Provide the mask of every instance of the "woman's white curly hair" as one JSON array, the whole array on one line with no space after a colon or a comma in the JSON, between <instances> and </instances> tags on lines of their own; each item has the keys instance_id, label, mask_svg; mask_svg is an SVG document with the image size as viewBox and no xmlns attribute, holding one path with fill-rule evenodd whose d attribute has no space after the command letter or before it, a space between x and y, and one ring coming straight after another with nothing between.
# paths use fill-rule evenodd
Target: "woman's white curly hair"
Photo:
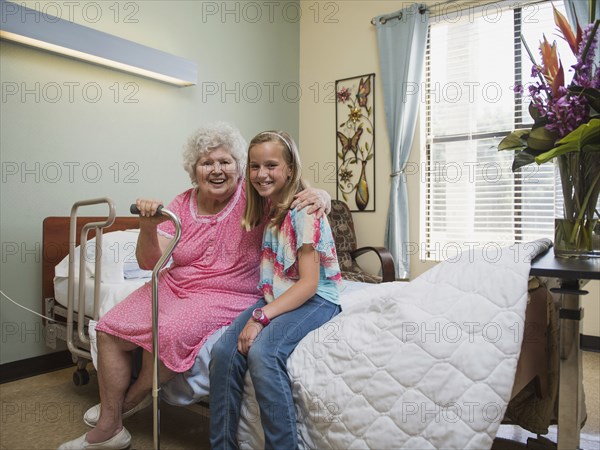
<instances>
[{"instance_id":1,"label":"woman's white curly hair","mask_svg":"<svg viewBox=\"0 0 600 450\"><path fill-rule=\"evenodd\" d=\"M196 130L188 139L183 152L183 164L184 168L189 175L193 186L197 184L195 167L199 159L219 147L223 147L229 150L236 163L237 173L238 177L243 175L247 154L247 144L239 130L230 124L225 122L214 122L205 125Z\"/></svg>"}]
</instances>

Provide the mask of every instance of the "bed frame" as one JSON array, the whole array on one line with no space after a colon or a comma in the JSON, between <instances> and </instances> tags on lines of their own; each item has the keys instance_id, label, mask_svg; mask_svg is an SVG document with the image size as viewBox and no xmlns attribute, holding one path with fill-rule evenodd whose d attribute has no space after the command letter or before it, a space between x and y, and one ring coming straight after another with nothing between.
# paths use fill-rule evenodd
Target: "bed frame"
<instances>
[{"instance_id":1,"label":"bed frame","mask_svg":"<svg viewBox=\"0 0 600 450\"><path fill-rule=\"evenodd\" d=\"M42 310L46 316L56 320L50 323L44 319L46 329L46 345L52 348L56 348L56 339L67 342L67 309L55 300L53 283L55 266L69 253L70 227L71 217L47 217L43 222L42 267ZM73 362L77 364L77 369L73 376L73 380L76 385L85 385L90 380L86 367L92 359L73 354ZM116 217L113 224L103 229L103 233L139 228L139 219L136 215L127 217ZM105 221L106 217L88 217L76 217L76 246L80 243L81 230L87 223ZM72 336L78 347L85 349L87 345L79 341L76 331ZM92 239L97 234L93 228L88 233L88 239ZM86 318L85 327L90 319Z\"/></svg>"}]
</instances>

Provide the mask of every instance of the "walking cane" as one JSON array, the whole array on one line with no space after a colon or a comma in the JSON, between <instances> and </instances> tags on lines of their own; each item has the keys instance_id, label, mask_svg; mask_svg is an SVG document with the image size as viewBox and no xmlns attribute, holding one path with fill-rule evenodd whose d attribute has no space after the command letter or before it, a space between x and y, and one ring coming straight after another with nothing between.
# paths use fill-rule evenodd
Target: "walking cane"
<instances>
[{"instance_id":1,"label":"walking cane","mask_svg":"<svg viewBox=\"0 0 600 450\"><path fill-rule=\"evenodd\" d=\"M181 225L177 215L163 207L159 206L155 215L163 215L168 216L175 226L175 235L154 267L152 273L152 341L153 363L153 385L152 389L153 405L153 428L154 450L160 450L160 402L159 393L160 389L159 382L159 367L158 363L159 359L158 332L158 281L159 273L169 259L180 239L181 235ZM135 204L131 204L130 211L133 214L139 215L140 211Z\"/></svg>"}]
</instances>

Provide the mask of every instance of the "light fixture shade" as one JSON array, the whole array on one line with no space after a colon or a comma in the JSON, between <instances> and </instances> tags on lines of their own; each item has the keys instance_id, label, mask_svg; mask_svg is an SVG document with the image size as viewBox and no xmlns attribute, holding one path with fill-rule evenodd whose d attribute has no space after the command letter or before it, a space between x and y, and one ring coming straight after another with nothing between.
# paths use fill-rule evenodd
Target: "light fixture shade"
<instances>
[{"instance_id":1,"label":"light fixture shade","mask_svg":"<svg viewBox=\"0 0 600 450\"><path fill-rule=\"evenodd\" d=\"M158 50L100 31L36 11L6 0L0 0L1 13L0 30L0 37L6 39L94 63L180 86L188 86L197 84L197 64L192 61Z\"/></svg>"}]
</instances>

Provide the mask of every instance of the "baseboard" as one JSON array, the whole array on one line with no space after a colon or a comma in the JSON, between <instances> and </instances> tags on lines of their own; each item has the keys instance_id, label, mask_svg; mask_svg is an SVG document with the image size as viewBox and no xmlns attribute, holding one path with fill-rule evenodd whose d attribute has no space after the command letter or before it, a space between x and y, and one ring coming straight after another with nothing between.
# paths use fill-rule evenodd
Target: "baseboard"
<instances>
[{"instance_id":1,"label":"baseboard","mask_svg":"<svg viewBox=\"0 0 600 450\"><path fill-rule=\"evenodd\" d=\"M48 354L0 365L0 384L50 372L72 366L74 366L71 353L66 350Z\"/></svg>"},{"instance_id":2,"label":"baseboard","mask_svg":"<svg viewBox=\"0 0 600 450\"><path fill-rule=\"evenodd\" d=\"M580 346L582 350L590 351L595 352L600 352L600 336L593 336L580 334Z\"/></svg>"}]
</instances>

